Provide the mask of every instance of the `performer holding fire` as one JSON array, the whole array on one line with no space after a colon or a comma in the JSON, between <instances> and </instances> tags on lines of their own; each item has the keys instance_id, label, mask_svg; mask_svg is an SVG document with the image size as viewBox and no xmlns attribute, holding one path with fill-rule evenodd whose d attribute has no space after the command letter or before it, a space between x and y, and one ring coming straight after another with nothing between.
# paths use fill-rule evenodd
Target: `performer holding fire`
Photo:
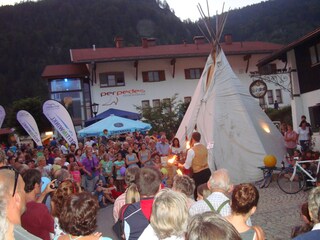
<instances>
[{"instance_id":1,"label":"performer holding fire","mask_svg":"<svg viewBox=\"0 0 320 240\"><path fill-rule=\"evenodd\" d=\"M190 146L191 144L191 149L188 150L186 160L184 164L178 164L179 168L192 169L192 178L194 179L196 188L194 194L196 200L197 192L197 187L202 184L207 182L211 176L211 172L208 165L208 151L206 147L202 144L200 143L201 135L199 132L193 132L191 139Z\"/></svg>"}]
</instances>

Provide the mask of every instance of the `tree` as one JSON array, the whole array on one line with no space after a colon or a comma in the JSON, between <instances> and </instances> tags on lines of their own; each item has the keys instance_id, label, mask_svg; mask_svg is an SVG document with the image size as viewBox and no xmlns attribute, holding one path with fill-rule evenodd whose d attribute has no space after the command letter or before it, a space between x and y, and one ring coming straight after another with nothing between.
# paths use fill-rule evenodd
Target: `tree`
<instances>
[{"instance_id":1,"label":"tree","mask_svg":"<svg viewBox=\"0 0 320 240\"><path fill-rule=\"evenodd\" d=\"M151 133L155 131L158 132L165 132L169 139L172 138L177 131L185 113L189 104L187 104L177 100L178 93L173 96L169 99L162 100L159 106L153 107L148 107L144 108L142 107L136 106L136 108L143 117L145 122L151 123L152 127Z\"/></svg>"},{"instance_id":2,"label":"tree","mask_svg":"<svg viewBox=\"0 0 320 240\"><path fill-rule=\"evenodd\" d=\"M14 128L15 128L17 133L21 135L28 135L28 133L23 129L18 121L17 122L16 116L18 111L20 110L24 110L30 113L34 118L38 126L40 133L43 132L47 131L52 130L51 123L47 120L42 112L42 107L43 103L41 99L37 97L33 98L29 98L18 100L14 102L13 101L12 108L8 110L7 127Z\"/></svg>"},{"instance_id":3,"label":"tree","mask_svg":"<svg viewBox=\"0 0 320 240\"><path fill-rule=\"evenodd\" d=\"M265 112L267 112L266 113L272 121L279 121L282 123L292 124L292 117L291 106L286 106L282 108L278 110L277 110L273 108L267 108Z\"/></svg>"}]
</instances>

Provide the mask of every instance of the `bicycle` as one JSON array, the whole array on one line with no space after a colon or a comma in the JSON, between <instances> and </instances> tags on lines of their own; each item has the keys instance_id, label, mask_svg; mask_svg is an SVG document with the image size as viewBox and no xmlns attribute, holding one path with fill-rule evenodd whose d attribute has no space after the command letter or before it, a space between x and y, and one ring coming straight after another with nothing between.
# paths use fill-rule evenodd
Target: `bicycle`
<instances>
[{"instance_id":1,"label":"bicycle","mask_svg":"<svg viewBox=\"0 0 320 240\"><path fill-rule=\"evenodd\" d=\"M300 192L305 186L307 182L310 182L314 186L317 180L316 177L319 172L320 164L320 159L317 160L312 160L296 161L295 165L292 167L288 167L283 169L278 176L277 181L277 183L280 189L284 192L288 194L294 194ZM312 176L310 172L309 172L300 165L306 163L317 163L317 168L315 176Z\"/></svg>"},{"instance_id":2,"label":"bicycle","mask_svg":"<svg viewBox=\"0 0 320 240\"><path fill-rule=\"evenodd\" d=\"M268 167L262 166L264 167L257 167L263 171L263 178L255 183L260 186L258 187L260 188L268 188L268 187L272 181L273 172L276 171L280 171L281 169L282 168L274 167Z\"/></svg>"}]
</instances>

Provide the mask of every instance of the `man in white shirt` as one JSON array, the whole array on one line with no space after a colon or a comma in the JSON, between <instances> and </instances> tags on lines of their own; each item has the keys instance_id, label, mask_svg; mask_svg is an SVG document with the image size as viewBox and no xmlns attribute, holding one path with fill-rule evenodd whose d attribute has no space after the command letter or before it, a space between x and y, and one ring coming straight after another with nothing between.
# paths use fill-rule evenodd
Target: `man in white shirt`
<instances>
[{"instance_id":1,"label":"man in white shirt","mask_svg":"<svg viewBox=\"0 0 320 240\"><path fill-rule=\"evenodd\" d=\"M186 169L190 169L191 168L193 173L192 178L194 179L195 183L195 188L194 197L196 200L197 196L197 187L202 184L207 182L211 176L211 172L208 165L208 151L206 147L202 144L200 142L201 138L201 134L198 132L193 132L191 140L191 144L192 148L188 150L187 156L186 160L184 164L179 164L179 167L182 167Z\"/></svg>"},{"instance_id":2,"label":"man in white shirt","mask_svg":"<svg viewBox=\"0 0 320 240\"><path fill-rule=\"evenodd\" d=\"M65 155L68 154L68 150L66 146L65 145L66 143L64 139L62 139L59 141L60 147L61 152Z\"/></svg>"},{"instance_id":3,"label":"man in white shirt","mask_svg":"<svg viewBox=\"0 0 320 240\"><path fill-rule=\"evenodd\" d=\"M208 182L208 187L212 193L208 197L207 199L216 211L221 207L221 209L219 214L223 216L227 216L231 214L231 208L229 203L229 199L226 195L231 192L233 188L233 186L230 181L228 173L226 169L219 169L213 173ZM207 204L205 200L201 200L194 203L190 208L189 212L191 216L198 214L200 214L204 212L211 211L209 204ZM220 207L223 203L225 205Z\"/></svg>"}]
</instances>

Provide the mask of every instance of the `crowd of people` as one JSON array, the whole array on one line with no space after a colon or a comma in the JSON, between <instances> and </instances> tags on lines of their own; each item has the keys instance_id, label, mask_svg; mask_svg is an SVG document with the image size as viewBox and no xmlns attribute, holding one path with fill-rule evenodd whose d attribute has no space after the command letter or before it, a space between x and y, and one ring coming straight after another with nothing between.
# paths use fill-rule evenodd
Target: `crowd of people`
<instances>
[{"instance_id":1,"label":"crowd of people","mask_svg":"<svg viewBox=\"0 0 320 240\"><path fill-rule=\"evenodd\" d=\"M313 160L318 160L320 157L319 152L312 151L312 138L313 132L310 123L307 122L306 118L303 114L301 117L301 121L297 129L297 131L293 130L292 124L282 123L280 130L283 135L287 152L285 160L284 165L293 166L295 165L296 161ZM310 163L302 163L303 168L307 170L310 174L315 176L317 172L317 163L308 162Z\"/></svg>"},{"instance_id":2,"label":"crowd of people","mask_svg":"<svg viewBox=\"0 0 320 240\"><path fill-rule=\"evenodd\" d=\"M233 186L228 171L222 168L211 173L208 163L208 152L205 146L200 143L201 135L197 132L193 133L190 142L191 147L187 152L183 151L177 138L169 141L163 133L148 136L137 132L125 134L112 138L89 138L77 145L73 144L68 146L63 138L58 141L54 138L47 147L33 148L29 146L11 147L0 151L0 239L43 239L47 240L88 239L109 239L96 232L98 209L113 204L113 218L105 221L114 221L114 232L121 239L186 239L257 240L266 239L262 226L252 225L251 217L257 210L259 199L259 192L253 184L245 183ZM296 227L291 235L297 239L308 239L319 232L320 212L320 186L310 192L307 208L310 215L306 217L306 225Z\"/></svg>"}]
</instances>

